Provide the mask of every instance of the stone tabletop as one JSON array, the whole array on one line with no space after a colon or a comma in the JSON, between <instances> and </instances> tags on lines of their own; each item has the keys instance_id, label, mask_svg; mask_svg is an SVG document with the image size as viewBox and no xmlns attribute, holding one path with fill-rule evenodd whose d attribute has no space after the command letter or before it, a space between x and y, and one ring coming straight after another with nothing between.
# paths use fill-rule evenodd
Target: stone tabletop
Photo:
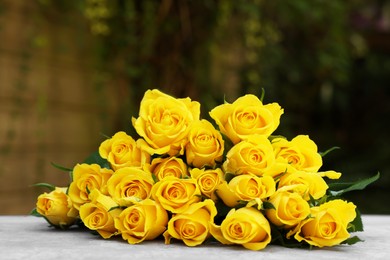
<instances>
[{"instance_id":1,"label":"stone tabletop","mask_svg":"<svg viewBox=\"0 0 390 260\"><path fill-rule=\"evenodd\" d=\"M364 215L363 220L365 232L355 233L364 241L351 246L344 245L330 248L314 249L291 249L273 245L269 245L263 251L251 251L238 246L225 246L215 243L194 247L187 247L178 241L166 246L162 240L154 241L147 241L133 246L120 239L113 239L105 240L85 230L75 229L64 231L49 228L44 219L30 216L0 216L0 259L94 259L153 259L157 260L174 259L199 259L203 260L212 259L234 259L239 260L252 259L265 259L269 260L276 259L307 259L311 260L328 259L348 259L352 260L359 259L371 260L376 259L390 259L390 216L378 215Z\"/></svg>"}]
</instances>

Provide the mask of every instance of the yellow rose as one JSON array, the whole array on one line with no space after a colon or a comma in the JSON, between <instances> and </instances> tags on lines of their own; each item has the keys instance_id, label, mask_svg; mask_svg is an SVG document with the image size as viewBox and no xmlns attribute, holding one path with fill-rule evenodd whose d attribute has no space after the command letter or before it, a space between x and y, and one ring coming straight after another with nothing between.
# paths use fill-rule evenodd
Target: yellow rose
<instances>
[{"instance_id":1,"label":"yellow rose","mask_svg":"<svg viewBox=\"0 0 390 260\"><path fill-rule=\"evenodd\" d=\"M201 120L193 123L189 132L188 138L188 142L186 146L186 159L187 163L193 166L198 168L202 168L206 166L213 167L215 166L217 162L221 162L224 149L224 142L221 135L219 131L217 131L211 123L206 120Z\"/></svg>"},{"instance_id":2,"label":"yellow rose","mask_svg":"<svg viewBox=\"0 0 390 260\"><path fill-rule=\"evenodd\" d=\"M111 197L120 205L123 199L130 197L135 197L142 200L150 197L152 188L154 181L150 172L144 170L137 167L127 167L119 169L115 172L107 182L108 192Z\"/></svg>"},{"instance_id":3,"label":"yellow rose","mask_svg":"<svg viewBox=\"0 0 390 260\"><path fill-rule=\"evenodd\" d=\"M117 230L114 224L114 219L119 216L122 210L118 208L118 204L110 197L102 194L99 190L95 189L89 194L91 201L80 206L80 217L85 226L91 230L95 230L105 239L117 234Z\"/></svg>"},{"instance_id":4,"label":"yellow rose","mask_svg":"<svg viewBox=\"0 0 390 260\"><path fill-rule=\"evenodd\" d=\"M126 240L131 244L136 244L146 240L152 240L159 236L166 230L166 226L168 221L168 214L159 204L154 201L150 199L144 199L146 200L138 201L134 200L132 205L123 210L117 218L115 218L115 226L118 230L124 240Z\"/></svg>"},{"instance_id":5,"label":"yellow rose","mask_svg":"<svg viewBox=\"0 0 390 260\"><path fill-rule=\"evenodd\" d=\"M225 181L217 187L216 194L221 198L225 205L230 207L234 207L238 205L242 201L246 201L257 200L257 204L263 204L258 200L263 200L274 194L276 188L276 184L273 178L269 176L258 177L253 175L239 175L231 179L229 183Z\"/></svg>"},{"instance_id":6,"label":"yellow rose","mask_svg":"<svg viewBox=\"0 0 390 260\"><path fill-rule=\"evenodd\" d=\"M183 212L193 203L200 201L201 193L195 179L180 179L176 177L171 176L167 176L162 180L158 182L153 186L152 191L152 195L153 199L161 204L163 208L173 213L179 213Z\"/></svg>"},{"instance_id":7,"label":"yellow rose","mask_svg":"<svg viewBox=\"0 0 390 260\"><path fill-rule=\"evenodd\" d=\"M288 232L288 237L293 234L295 239L300 242L305 241L309 244L317 247L332 246L338 245L350 237L350 235L347 230L349 223L355 219L356 215L356 206L352 203L337 199L325 203L317 207L313 207L311 210L311 217L301 222L294 231Z\"/></svg>"},{"instance_id":8,"label":"yellow rose","mask_svg":"<svg viewBox=\"0 0 390 260\"><path fill-rule=\"evenodd\" d=\"M102 168L97 164L78 164L73 168L72 179L73 179L69 187L68 194L72 201L75 208L79 209L80 205L90 201L89 198L88 193L95 189L97 189L104 194L108 195L107 188L107 182L113 173L111 169Z\"/></svg>"},{"instance_id":9,"label":"yellow rose","mask_svg":"<svg viewBox=\"0 0 390 260\"><path fill-rule=\"evenodd\" d=\"M168 157L162 158L158 157L154 159L153 159L151 163L150 170L157 178L158 180L162 180L164 177L168 176L172 176L180 178L184 178L184 177L188 176L187 165L181 158L175 157Z\"/></svg>"},{"instance_id":10,"label":"yellow rose","mask_svg":"<svg viewBox=\"0 0 390 260\"><path fill-rule=\"evenodd\" d=\"M270 142L266 137L258 135L251 135L253 136L248 136L246 140L242 141L235 145L227 152L226 159L223 166L225 172L230 173L237 175L244 174L251 174L259 176L265 175L272 167L275 161L274 153L272 146Z\"/></svg>"},{"instance_id":11,"label":"yellow rose","mask_svg":"<svg viewBox=\"0 0 390 260\"><path fill-rule=\"evenodd\" d=\"M277 128L280 122L280 118L283 113L283 110L278 103L274 103L265 105L254 95L249 94L239 98L234 102L232 104L228 103L223 104L216 107L210 111L210 115L215 121L219 127L221 132L227 136L235 144L245 139L250 135L256 134L265 136L266 137L270 136Z\"/></svg>"},{"instance_id":12,"label":"yellow rose","mask_svg":"<svg viewBox=\"0 0 390 260\"><path fill-rule=\"evenodd\" d=\"M291 228L299 224L300 222L308 217L310 213L310 207L307 201L303 199L301 195L293 190L299 188L299 185L292 185L279 188L269 199L269 201L274 207L274 208L266 210L266 216L271 222L277 226L284 228Z\"/></svg>"},{"instance_id":13,"label":"yellow rose","mask_svg":"<svg viewBox=\"0 0 390 260\"><path fill-rule=\"evenodd\" d=\"M224 174L222 170L220 168L212 169L204 169L193 168L190 172L190 174L192 178L197 180L197 183L202 194L202 195L215 201L217 200L217 198L215 194L215 190L219 184L223 182L224 178Z\"/></svg>"},{"instance_id":14,"label":"yellow rose","mask_svg":"<svg viewBox=\"0 0 390 260\"><path fill-rule=\"evenodd\" d=\"M277 138L273 139L272 144L275 152L275 156L278 163L282 163L289 167L292 167L298 170L306 171L311 172L317 172L322 165L322 157L318 152L317 145L306 135L298 135L290 141L282 138Z\"/></svg>"},{"instance_id":15,"label":"yellow rose","mask_svg":"<svg viewBox=\"0 0 390 260\"><path fill-rule=\"evenodd\" d=\"M67 188L57 187L49 193L44 193L38 196L37 200L36 207L37 212L41 215L52 225L56 227L64 228L72 225L76 220L78 216L78 211L74 208L71 200L66 194Z\"/></svg>"},{"instance_id":16,"label":"yellow rose","mask_svg":"<svg viewBox=\"0 0 390 260\"><path fill-rule=\"evenodd\" d=\"M192 122L199 120L200 112L200 103L193 101L190 98L178 99L163 93L156 89L146 91L140 105L139 117L132 119L133 126L139 135L144 138L146 142L150 145L148 152L151 154L163 154L167 153L171 156L184 153L184 148L187 142L187 136Z\"/></svg>"},{"instance_id":17,"label":"yellow rose","mask_svg":"<svg viewBox=\"0 0 390 260\"><path fill-rule=\"evenodd\" d=\"M196 246L202 244L210 235L209 228L213 221L213 220L217 213L217 210L213 201L207 198L205 201L191 204L189 208L182 213L174 215L168 222L168 228L166 232L164 232L165 242L166 244L170 244L170 241L172 237L176 239L181 240L188 246Z\"/></svg>"},{"instance_id":18,"label":"yellow rose","mask_svg":"<svg viewBox=\"0 0 390 260\"><path fill-rule=\"evenodd\" d=\"M112 138L108 139L101 143L99 147L99 153L102 158L107 159L111 166L114 170L125 167L134 166L141 167L146 164L150 163L150 155L138 147L140 140L136 142L132 137L121 131L116 133Z\"/></svg>"},{"instance_id":19,"label":"yellow rose","mask_svg":"<svg viewBox=\"0 0 390 260\"><path fill-rule=\"evenodd\" d=\"M279 181L278 187L280 188L286 186L298 184L303 184L298 186L299 191L297 190L300 194L305 200L309 200L311 195L315 199L319 199L325 195L328 188L328 186L324 179L317 173L306 172L304 171L291 170L291 172L288 172L282 176Z\"/></svg>"},{"instance_id":20,"label":"yellow rose","mask_svg":"<svg viewBox=\"0 0 390 260\"><path fill-rule=\"evenodd\" d=\"M330 179L338 179L340 178L342 174L340 172L332 171L334 170L330 170L326 171L322 171L317 173L322 177L326 177Z\"/></svg>"},{"instance_id":21,"label":"yellow rose","mask_svg":"<svg viewBox=\"0 0 390 260\"><path fill-rule=\"evenodd\" d=\"M210 231L214 238L224 244L239 244L248 249L253 250L260 250L265 248L271 241L271 230L269 222L259 210L251 207L244 207L239 209L231 209L224 220L222 222L220 226L213 224L212 223Z\"/></svg>"}]
</instances>

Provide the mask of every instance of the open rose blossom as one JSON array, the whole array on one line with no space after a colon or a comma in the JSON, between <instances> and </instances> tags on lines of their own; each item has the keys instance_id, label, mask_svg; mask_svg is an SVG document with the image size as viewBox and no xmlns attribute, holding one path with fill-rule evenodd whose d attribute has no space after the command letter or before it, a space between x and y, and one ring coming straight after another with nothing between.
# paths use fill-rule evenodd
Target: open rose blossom
<instances>
[{"instance_id":1,"label":"open rose blossom","mask_svg":"<svg viewBox=\"0 0 390 260\"><path fill-rule=\"evenodd\" d=\"M183 159L176 157L166 157L164 158L158 157L153 159L151 163L150 170L156 177L158 180L162 180L165 177L169 176L173 176L179 178L183 178L187 176L188 176L188 169L187 165L184 161Z\"/></svg>"},{"instance_id":2,"label":"open rose blossom","mask_svg":"<svg viewBox=\"0 0 390 260\"><path fill-rule=\"evenodd\" d=\"M218 242L225 245L240 245L251 250L263 250L270 244L298 247L321 247L355 243L361 241L355 236L350 236L353 231L363 231L361 218L355 205L343 199L344 193L362 189L379 178L379 172L376 176L350 183L333 181L341 177L339 171L321 169L324 156L333 149L320 153L316 143L306 135L298 135L290 140L277 132L281 117L284 111L278 103L263 104L262 100L251 94L240 97L232 103L226 102L211 109L208 114L209 119L200 115L200 103L187 98L175 98L156 89L146 91L141 101L138 117L132 117L132 125L137 135L131 136L123 131L119 131L101 143L98 149L84 161L76 164L73 168L57 167L68 172L70 177L68 188L58 188L54 185L43 183L35 184L54 190L38 196L33 215L43 217L55 227L66 228L76 224L99 233L105 239L113 237L120 238L131 244L138 244L148 240L161 239L167 244L178 242L191 247Z\"/></svg>"},{"instance_id":3,"label":"open rose blossom","mask_svg":"<svg viewBox=\"0 0 390 260\"><path fill-rule=\"evenodd\" d=\"M122 210L118 208L118 204L110 197L102 194L95 188L90 194L91 201L82 205L80 208L80 217L83 222L85 226L91 230L97 231L104 239L108 239L112 236L117 234L117 230L114 224L114 219L119 216L119 215Z\"/></svg>"},{"instance_id":4,"label":"open rose blossom","mask_svg":"<svg viewBox=\"0 0 390 260\"><path fill-rule=\"evenodd\" d=\"M188 164L198 168L202 168L207 166L212 167L216 166L217 162L221 162L224 149L224 142L221 133L215 129L211 123L206 120L202 120L194 122L189 132L188 142L186 146L186 159Z\"/></svg>"},{"instance_id":5,"label":"open rose blossom","mask_svg":"<svg viewBox=\"0 0 390 260\"><path fill-rule=\"evenodd\" d=\"M268 174L274 165L275 159L272 146L270 142L266 137L259 135L250 135L246 140L242 141L235 145L227 152L226 159L223 165L225 172L234 174L235 175L246 174L250 174L260 176Z\"/></svg>"},{"instance_id":6,"label":"open rose blossom","mask_svg":"<svg viewBox=\"0 0 390 260\"><path fill-rule=\"evenodd\" d=\"M140 167L150 162L150 156L147 152L143 150L138 147L139 140L135 141L133 138L122 131L116 133L113 137L102 142L99 148L99 153L102 158L107 159L110 164L114 170L119 169L124 167L128 167L133 166Z\"/></svg>"},{"instance_id":7,"label":"open rose blossom","mask_svg":"<svg viewBox=\"0 0 390 260\"><path fill-rule=\"evenodd\" d=\"M74 208L72 202L66 193L67 188L61 187L56 187L53 191L39 195L36 206L37 212L41 215L46 218L49 223L54 226L63 228L64 227L70 226L75 223L78 215L78 211Z\"/></svg>"},{"instance_id":8,"label":"open rose blossom","mask_svg":"<svg viewBox=\"0 0 390 260\"><path fill-rule=\"evenodd\" d=\"M323 178L319 174L303 171L299 171L293 169L281 176L278 186L280 188L285 186L289 186L299 184L303 184L298 187L301 188L300 193L305 200L309 200L311 197L315 199L319 199L325 195L328 188L329 187Z\"/></svg>"},{"instance_id":9,"label":"open rose blossom","mask_svg":"<svg viewBox=\"0 0 390 260\"><path fill-rule=\"evenodd\" d=\"M311 217L301 222L295 230L290 232L289 236L295 233L294 238L298 241L305 241L309 244L317 247L332 246L337 245L346 240L350 235L347 229L349 228L348 224L356 218L356 207L353 203L344 201L339 199L337 200L333 200L316 207L311 208Z\"/></svg>"},{"instance_id":10,"label":"open rose blossom","mask_svg":"<svg viewBox=\"0 0 390 260\"><path fill-rule=\"evenodd\" d=\"M140 243L145 240L152 240L159 236L166 230L166 226L168 221L168 214L159 204L149 198L144 200L133 200L133 205L130 206L123 210L115 220L115 226L118 230L124 240L126 240L131 244L135 244Z\"/></svg>"},{"instance_id":11,"label":"open rose blossom","mask_svg":"<svg viewBox=\"0 0 390 260\"><path fill-rule=\"evenodd\" d=\"M193 203L200 201L200 197L201 193L196 180L192 179L181 179L172 176L168 176L163 179L155 184L152 189L152 195L153 199L160 203L164 209L168 210L172 213L180 213L185 211Z\"/></svg>"},{"instance_id":12,"label":"open rose blossom","mask_svg":"<svg viewBox=\"0 0 390 260\"><path fill-rule=\"evenodd\" d=\"M151 195L151 191L154 181L150 172L146 170L141 169L137 167L125 167L116 171L108 181L107 184L109 194L118 204L123 199L130 197L136 197L140 199L148 199Z\"/></svg>"},{"instance_id":13,"label":"open rose blossom","mask_svg":"<svg viewBox=\"0 0 390 260\"><path fill-rule=\"evenodd\" d=\"M181 240L188 246L196 246L202 244L206 239L210 237L210 226L213 222L214 218L217 214L217 210L213 201L207 198L205 201L191 204L189 208L185 211L179 214L175 214L168 222L168 228L164 235L166 244L170 243L171 238Z\"/></svg>"},{"instance_id":14,"label":"open rose blossom","mask_svg":"<svg viewBox=\"0 0 390 260\"><path fill-rule=\"evenodd\" d=\"M139 117L132 120L134 128L141 137L145 139L150 148L143 146L151 154L164 154L175 155L184 153L184 148L187 142L187 136L193 121L199 120L200 114L200 103L193 101L190 98L178 99L156 90L147 90L141 102L139 113Z\"/></svg>"},{"instance_id":15,"label":"open rose blossom","mask_svg":"<svg viewBox=\"0 0 390 260\"><path fill-rule=\"evenodd\" d=\"M248 249L255 250L260 250L266 247L271 241L271 229L268 221L261 212L254 208L250 207L245 207L237 210L231 209L224 220L222 222L220 226L212 225L211 232L217 240L224 244L239 244Z\"/></svg>"},{"instance_id":16,"label":"open rose blossom","mask_svg":"<svg viewBox=\"0 0 390 260\"><path fill-rule=\"evenodd\" d=\"M197 180L197 183L202 195L206 197L207 198L211 198L214 202L218 199L215 193L216 190L218 186L222 183L224 179L224 175L223 171L219 168L213 169L205 169L193 168L190 172L190 174L192 178Z\"/></svg>"},{"instance_id":17,"label":"open rose blossom","mask_svg":"<svg viewBox=\"0 0 390 260\"><path fill-rule=\"evenodd\" d=\"M276 130L280 123L280 118L283 113L283 110L278 103L274 103L265 105L255 96L249 94L239 98L234 102L232 104L228 103L223 104L216 107L210 111L210 115L215 121L219 127L221 132L230 138L230 139L235 145L242 140L245 140L248 136L256 134L268 137Z\"/></svg>"},{"instance_id":18,"label":"open rose blossom","mask_svg":"<svg viewBox=\"0 0 390 260\"><path fill-rule=\"evenodd\" d=\"M308 217L310 213L310 206L308 202L303 198L300 192L296 192L302 184L287 186L280 188L269 198L269 202L273 205L273 208L267 209L266 214L267 217L273 224L282 228L290 228L295 226Z\"/></svg>"},{"instance_id":19,"label":"open rose blossom","mask_svg":"<svg viewBox=\"0 0 390 260\"><path fill-rule=\"evenodd\" d=\"M74 168L72 173L73 179L69 187L68 194L72 201L75 208L79 210L79 207L85 203L90 201L89 194L92 190L97 189L102 193L108 195L107 186L107 182L113 173L113 170L104 168L97 164L91 164L91 165L83 163L84 164L77 164Z\"/></svg>"},{"instance_id":20,"label":"open rose blossom","mask_svg":"<svg viewBox=\"0 0 390 260\"><path fill-rule=\"evenodd\" d=\"M273 139L272 144L274 148L275 152L275 156L278 163L283 163L288 166L290 166L298 170L306 171L311 172L317 172L322 165L322 158L318 152L317 145L306 135L300 135L296 137L289 141L284 138L277 138Z\"/></svg>"},{"instance_id":21,"label":"open rose blossom","mask_svg":"<svg viewBox=\"0 0 390 260\"><path fill-rule=\"evenodd\" d=\"M216 189L216 193L227 206L232 207L237 206L240 202L244 201L248 202L252 200L264 200L268 198L275 193L276 184L273 178L269 176L258 177L253 175L239 175L231 179L229 183L225 181L218 185Z\"/></svg>"}]
</instances>

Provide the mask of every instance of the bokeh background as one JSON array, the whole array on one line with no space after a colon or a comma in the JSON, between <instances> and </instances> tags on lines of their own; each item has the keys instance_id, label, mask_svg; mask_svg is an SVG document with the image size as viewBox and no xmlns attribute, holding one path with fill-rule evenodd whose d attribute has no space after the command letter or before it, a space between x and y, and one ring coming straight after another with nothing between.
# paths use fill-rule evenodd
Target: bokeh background
<instances>
[{"instance_id":1,"label":"bokeh background","mask_svg":"<svg viewBox=\"0 0 390 260\"><path fill-rule=\"evenodd\" d=\"M277 133L292 138L299 134L308 134L317 144L321 152L335 146L342 147L324 158L324 170L334 169L343 173L343 180L351 181L372 176L380 170L381 179L362 192L354 192L347 195L367 214L390 214L390 161L390 138L388 125L390 113L390 2L383 0L331 0L272 0L141 0L0 0L0 214L28 214L35 205L36 196L44 190L31 185L38 182L45 182L64 187L69 182L68 175L52 166L51 162L70 168L96 150L105 135L109 136L121 129L132 135L131 117L137 115L139 103L146 89L157 88L177 97L189 97L202 103L202 115L225 100L232 102L239 96L249 93L259 95L265 90L264 103L277 102L286 110Z\"/></svg>"}]
</instances>

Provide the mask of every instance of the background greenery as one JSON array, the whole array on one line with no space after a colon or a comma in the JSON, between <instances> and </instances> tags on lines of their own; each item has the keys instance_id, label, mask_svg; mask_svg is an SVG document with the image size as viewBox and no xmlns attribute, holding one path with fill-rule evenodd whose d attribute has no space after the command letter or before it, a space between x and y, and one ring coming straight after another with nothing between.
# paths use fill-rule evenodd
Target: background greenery
<instances>
[{"instance_id":1,"label":"background greenery","mask_svg":"<svg viewBox=\"0 0 390 260\"><path fill-rule=\"evenodd\" d=\"M106 96L102 95L98 102L102 105L101 119L104 124L110 118L116 118L113 126L100 130L109 136L119 129L132 133L129 117L137 114L140 100L146 89L157 88L178 97L190 97L201 102L204 116L213 107L225 99L232 102L239 96L249 93L260 95L261 89L265 89L265 102L278 102L286 110L277 133L291 138L299 134L308 134L323 151L333 146L342 147L325 157L324 168L340 171L346 181L372 176L380 171L382 175L380 180L365 191L348 195L361 207L364 213L390 213L390 206L384 199L390 195L389 150L390 138L387 127L390 111L389 99L390 65L390 6L387 1L339 0L326 1L320 0L236 0L162 0L34 0L38 10L34 15L36 20L42 22L58 21L69 26L79 27L79 34L71 36L82 45L87 41L92 81L96 91L109 90L119 109L116 115L108 114L104 108ZM26 46L25 55L47 44L48 35L38 27L32 37L34 47ZM8 10L4 3L0 8L0 15Z\"/></svg>"}]
</instances>

